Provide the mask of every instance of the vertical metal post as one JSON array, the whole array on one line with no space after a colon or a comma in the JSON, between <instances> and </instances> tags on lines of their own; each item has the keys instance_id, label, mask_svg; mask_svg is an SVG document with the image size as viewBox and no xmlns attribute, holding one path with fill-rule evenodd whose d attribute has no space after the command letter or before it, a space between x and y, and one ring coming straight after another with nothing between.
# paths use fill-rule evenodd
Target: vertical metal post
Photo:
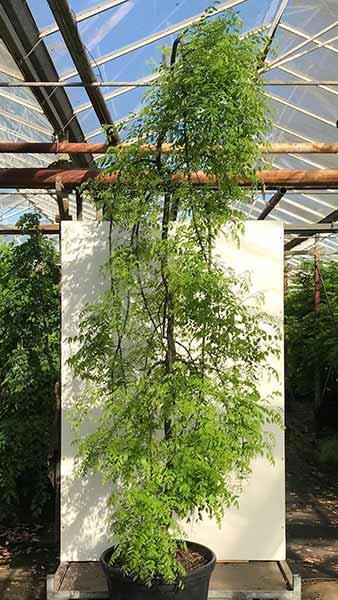
<instances>
[{"instance_id":1,"label":"vertical metal post","mask_svg":"<svg viewBox=\"0 0 338 600\"><path fill-rule=\"evenodd\" d=\"M55 404L55 410L53 426L53 434L55 446L55 468L54 489L55 493L54 504L54 538L58 555L60 555L61 533L61 433L62 411L62 389L61 366L60 367L59 376L54 388ZM60 329L60 340L61 338L62 308L62 221L60 218L59 235L60 269L59 274L59 307ZM54 580L47 579L47 598L52 600L54 596ZM61 354L61 345L59 349Z\"/></svg>"},{"instance_id":2,"label":"vertical metal post","mask_svg":"<svg viewBox=\"0 0 338 600\"><path fill-rule=\"evenodd\" d=\"M292 388L290 384L289 370L288 351L288 347L287 338L285 335L284 342L284 361L285 383L284 389L285 393L285 406L286 418L293 405L294 396ZM285 305L285 298L287 294L288 290L289 281L288 272L289 265L287 260L284 260L284 307Z\"/></svg>"},{"instance_id":3,"label":"vertical metal post","mask_svg":"<svg viewBox=\"0 0 338 600\"><path fill-rule=\"evenodd\" d=\"M289 279L288 274L288 264L285 260L284 265L284 294L286 294L288 290Z\"/></svg>"},{"instance_id":4,"label":"vertical metal post","mask_svg":"<svg viewBox=\"0 0 338 600\"><path fill-rule=\"evenodd\" d=\"M77 220L82 220L83 218L83 202L82 195L80 191L81 190L76 189L76 212Z\"/></svg>"},{"instance_id":5,"label":"vertical metal post","mask_svg":"<svg viewBox=\"0 0 338 600\"><path fill-rule=\"evenodd\" d=\"M68 192L64 190L64 186L61 177L56 177L55 185L57 201L59 209L59 218L60 222L63 220L72 220L72 216L70 215L69 208L69 199Z\"/></svg>"},{"instance_id":6,"label":"vertical metal post","mask_svg":"<svg viewBox=\"0 0 338 600\"><path fill-rule=\"evenodd\" d=\"M320 265L320 253L318 249L316 244L314 256L314 307L316 323L316 332L320 331L319 330L320 306L321 302L321 288ZM321 400L321 392L320 369L319 359L317 356L315 360L314 379L314 403L315 413L317 412L320 406Z\"/></svg>"}]
</instances>

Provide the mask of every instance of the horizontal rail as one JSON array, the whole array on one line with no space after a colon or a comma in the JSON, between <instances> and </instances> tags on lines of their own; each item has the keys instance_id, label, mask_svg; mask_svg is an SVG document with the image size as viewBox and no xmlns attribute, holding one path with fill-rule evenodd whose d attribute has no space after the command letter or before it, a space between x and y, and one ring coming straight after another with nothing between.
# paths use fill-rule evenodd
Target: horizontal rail
<instances>
[{"instance_id":1,"label":"horizontal rail","mask_svg":"<svg viewBox=\"0 0 338 600\"><path fill-rule=\"evenodd\" d=\"M284 234L302 234L306 235L318 233L338 233L338 223L326 224L317 224L311 225L307 224L294 225L284 224ZM60 224L39 224L38 231L46 235L55 235L60 233ZM0 225L0 235L27 235L27 233L23 233L22 230L17 227L8 225ZM36 229L31 229L29 233L36 231ZM299 254L303 253L301 250Z\"/></svg>"},{"instance_id":2,"label":"horizontal rail","mask_svg":"<svg viewBox=\"0 0 338 600\"><path fill-rule=\"evenodd\" d=\"M52 235L59 234L60 230L60 224L40 224L38 228L30 230L28 233L31 233L37 230L43 234L48 235ZM6 225L0 225L0 235L27 235L27 232L23 233L22 230L17 227Z\"/></svg>"},{"instance_id":3,"label":"horizontal rail","mask_svg":"<svg viewBox=\"0 0 338 600\"><path fill-rule=\"evenodd\" d=\"M290 80L263 80L263 84L266 86L304 86L308 87L315 86L330 86L334 87L338 86L338 80L303 80L294 79Z\"/></svg>"},{"instance_id":4,"label":"horizontal rail","mask_svg":"<svg viewBox=\"0 0 338 600\"><path fill-rule=\"evenodd\" d=\"M72 189L77 187L89 180L95 179L102 184L115 184L119 178L117 173L105 175L94 169L63 169L29 168L13 168L9 169L0 169L0 187L11 188L43 188L47 189L55 187L57 180L61 182L66 189ZM267 189L275 189L281 187L287 187L301 189L327 189L338 186L338 169L332 170L319 169L315 170L281 170L264 170L257 172L258 185L262 184ZM189 181L195 186L208 185L213 186L217 185L217 179L199 171L189 174ZM188 180L188 176L178 173L171 177L174 183ZM251 182L244 178L238 180L241 186L250 186Z\"/></svg>"},{"instance_id":5,"label":"horizontal rail","mask_svg":"<svg viewBox=\"0 0 338 600\"><path fill-rule=\"evenodd\" d=\"M284 234L303 234L307 236L309 235L313 235L317 233L338 233L338 223L317 223L312 225L307 223L303 224L292 225L284 224Z\"/></svg>"},{"instance_id":6,"label":"horizontal rail","mask_svg":"<svg viewBox=\"0 0 338 600\"><path fill-rule=\"evenodd\" d=\"M67 142L48 142L44 143L36 142L0 142L0 153L14 153L69 154L103 154L108 150L108 146L103 143ZM338 154L338 143L324 142L302 142L300 143L273 143L260 146L260 151L265 154ZM156 152L156 145L145 145L141 147L144 152ZM170 144L162 144L162 152L167 153L174 151L174 147ZM115 148L124 148L129 144L121 144Z\"/></svg>"},{"instance_id":7,"label":"horizontal rail","mask_svg":"<svg viewBox=\"0 0 338 600\"><path fill-rule=\"evenodd\" d=\"M107 88L144 87L159 86L161 84L155 80L153 81L144 82L136 80L134 81L96 81L90 82L58 81L19 81L0 81L0 88L21 88L25 87L36 88L63 88L67 87L72 88ZM262 80L263 86L330 86L334 87L338 86L338 80L311 80L307 81L303 80L294 79L290 80Z\"/></svg>"}]
</instances>

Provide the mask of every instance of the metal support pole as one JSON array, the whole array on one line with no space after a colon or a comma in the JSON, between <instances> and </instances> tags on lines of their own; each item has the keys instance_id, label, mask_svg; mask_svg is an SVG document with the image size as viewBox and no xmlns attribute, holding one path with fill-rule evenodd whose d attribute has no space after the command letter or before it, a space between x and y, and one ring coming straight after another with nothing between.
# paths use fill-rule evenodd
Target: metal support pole
<instances>
[{"instance_id":1,"label":"metal support pole","mask_svg":"<svg viewBox=\"0 0 338 600\"><path fill-rule=\"evenodd\" d=\"M257 218L257 220L264 220L276 206L284 196L288 190L284 187L282 187L275 193L269 201L266 206Z\"/></svg>"},{"instance_id":2,"label":"metal support pole","mask_svg":"<svg viewBox=\"0 0 338 600\"><path fill-rule=\"evenodd\" d=\"M74 142L0 142L0 153L62 154L103 154L108 150L108 146L104 143ZM264 154L338 154L338 142L306 142L296 143L292 142L290 143L278 143L264 144L259 146L260 152ZM144 144L140 148L143 152L156 153L156 145L148 145ZM176 148L171 144L163 144L162 152L165 153L175 152ZM117 146L121 149L131 144L126 143L122 143ZM97 130L96 135L100 135L100 130Z\"/></svg>"},{"instance_id":3,"label":"metal support pole","mask_svg":"<svg viewBox=\"0 0 338 600\"><path fill-rule=\"evenodd\" d=\"M50 81L4 81L0 82L0 88L23 88L27 87L34 88L83 88L87 89L94 88L133 88L158 86L161 84L155 81L150 81L135 80L125 81L110 80L104 81L84 81L78 82L68 81L57 81L54 82ZM262 84L266 87L318 87L323 86L338 87L338 80L305 80L291 79L289 80L263 80Z\"/></svg>"},{"instance_id":4,"label":"metal support pole","mask_svg":"<svg viewBox=\"0 0 338 600\"><path fill-rule=\"evenodd\" d=\"M320 254L316 244L314 259L314 307L316 323L316 331L319 332L320 307L321 301L321 289L320 266ZM315 416L321 404L321 393L320 368L319 359L317 355L315 359L314 380L314 402Z\"/></svg>"},{"instance_id":5,"label":"metal support pole","mask_svg":"<svg viewBox=\"0 0 338 600\"><path fill-rule=\"evenodd\" d=\"M80 220L80 222L83 218L83 204L82 195L79 189L76 189L76 208L77 220Z\"/></svg>"},{"instance_id":6,"label":"metal support pole","mask_svg":"<svg viewBox=\"0 0 338 600\"><path fill-rule=\"evenodd\" d=\"M60 178L65 188L74 189L86 181L93 179L103 184L115 184L118 179L118 173L112 173L104 175L95 169L86 169L18 168L0 169L0 187L17 189L50 188L55 189L56 177ZM291 189L321 189L338 188L338 169L330 170L323 169L293 170L276 169L278 170L263 170L256 173L258 183L265 185L266 189L274 190L281 187L291 187ZM189 174L177 173L172 175L172 183L179 183L188 179L193 185L200 186L204 185L215 186L218 182L216 177L207 174L201 171ZM251 186L251 181L240 177L237 182L242 186L247 187Z\"/></svg>"}]
</instances>

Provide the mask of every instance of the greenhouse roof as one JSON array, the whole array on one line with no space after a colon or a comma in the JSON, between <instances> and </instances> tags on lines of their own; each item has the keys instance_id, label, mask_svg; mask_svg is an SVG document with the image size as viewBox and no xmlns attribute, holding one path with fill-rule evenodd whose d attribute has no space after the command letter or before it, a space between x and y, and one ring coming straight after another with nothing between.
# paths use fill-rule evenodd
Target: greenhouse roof
<instances>
[{"instance_id":1,"label":"greenhouse roof","mask_svg":"<svg viewBox=\"0 0 338 600\"><path fill-rule=\"evenodd\" d=\"M179 32L202 15L210 4L210 0L70 0L71 20L67 20L67 0L0 0L0 29L3 39L0 46L0 85L8 83L55 81L66 83L97 81L101 87L0 87L0 142L44 142L64 138L70 141L103 142L102 123L119 122L140 111L145 85L153 80L154 66L163 60L162 46L172 44ZM338 4L336 0L228 0L215 4L218 15L231 7L241 15L245 31L263 28L272 42L265 61L264 78L273 83L264 87L273 109L274 119L271 142L338 142L337 105ZM338 190L288 190L267 217L297 225L338 221ZM21 211L36 206L49 221L54 221L57 210L54 193L48 192L3 190L0 194L0 222L13 222ZM337 169L337 154L305 154L289 153L271 155L267 159L274 169ZM0 154L0 167L46 167L58 159L57 155L27 154ZM259 217L272 193L258 194L250 213L251 218ZM320 244L325 246L327 252L337 252L338 234L329 233L321 236ZM91 155L73 156L74 165L87 166L91 164ZM94 208L84 206L84 219L95 219ZM313 245L313 237L300 245L297 251ZM118 86L103 86L104 82L121 82ZM70 200L71 213L75 212L75 200ZM78 35L82 46L82 53L76 47Z\"/></svg>"}]
</instances>

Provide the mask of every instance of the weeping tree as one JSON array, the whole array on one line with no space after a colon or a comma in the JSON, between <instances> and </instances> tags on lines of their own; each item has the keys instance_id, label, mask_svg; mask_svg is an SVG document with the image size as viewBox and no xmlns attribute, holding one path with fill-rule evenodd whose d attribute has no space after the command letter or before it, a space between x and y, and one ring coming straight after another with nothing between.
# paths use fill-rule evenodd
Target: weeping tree
<instances>
[{"instance_id":1,"label":"weeping tree","mask_svg":"<svg viewBox=\"0 0 338 600\"><path fill-rule=\"evenodd\" d=\"M185 571L178 554L183 534L177 521L207 515L220 520L226 507L236 504L241 483L251 472L250 462L257 454L272 458L272 436L263 429L267 423L280 423L279 414L271 407L270 398L260 395L260 381L264 372L275 376L270 357L278 354L278 325L269 320L257 298L253 299L249 281L221 263L214 246L220 234L236 238L242 226L242 206L252 194L238 183L243 177L255 184L254 173L259 160L258 149L268 128L266 105L258 70L262 56L262 39L255 35L241 36L241 24L235 14L190 27L175 45L176 61L159 69L159 77L146 96L145 108L128 133L128 145L108 148L103 174L117 174L115 184L107 185L97 180L89 185L87 193L110 221L110 252L105 271L109 289L84 309L71 363L75 373L85 382L85 392L76 400L75 415L80 473L97 472L113 485L110 499L112 536L120 543L113 557L124 573L149 585L157 578L171 583ZM97 425L89 435L81 436L81 423L91 418ZM209 185L196 185L201 178L207 176Z\"/></svg>"}]
</instances>

